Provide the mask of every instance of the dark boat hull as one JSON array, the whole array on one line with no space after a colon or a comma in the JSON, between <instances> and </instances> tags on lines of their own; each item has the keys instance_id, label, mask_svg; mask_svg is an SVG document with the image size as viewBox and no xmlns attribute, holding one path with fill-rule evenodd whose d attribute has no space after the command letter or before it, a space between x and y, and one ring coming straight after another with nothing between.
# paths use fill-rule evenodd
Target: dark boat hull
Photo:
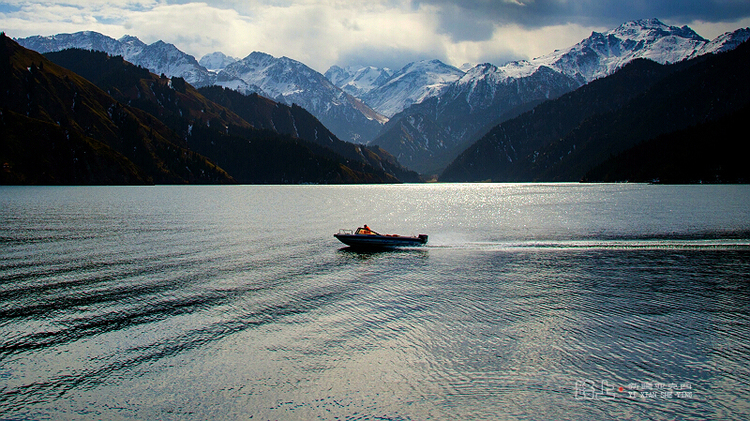
<instances>
[{"instance_id":1,"label":"dark boat hull","mask_svg":"<svg viewBox=\"0 0 750 421\"><path fill-rule=\"evenodd\" d=\"M351 234L334 234L334 236L343 243L352 247L365 248L386 248L409 247L421 246L427 243L428 235L420 235L416 237L406 236L373 235Z\"/></svg>"}]
</instances>

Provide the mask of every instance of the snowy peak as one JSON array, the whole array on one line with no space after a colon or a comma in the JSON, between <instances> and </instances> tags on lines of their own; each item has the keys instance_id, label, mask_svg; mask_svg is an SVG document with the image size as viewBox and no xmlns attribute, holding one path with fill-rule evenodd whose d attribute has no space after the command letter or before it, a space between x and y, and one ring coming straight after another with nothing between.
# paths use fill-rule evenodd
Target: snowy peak
<instances>
[{"instance_id":1,"label":"snowy peak","mask_svg":"<svg viewBox=\"0 0 750 421\"><path fill-rule=\"evenodd\" d=\"M410 63L395 73L391 69L368 66L349 66L344 68L337 66L333 66L324 74L331 82L346 92L361 99L379 113L390 117L413 104L421 102L425 98L438 95L448 86L464 75L463 71L438 60L426 60Z\"/></svg>"},{"instance_id":2,"label":"snowy peak","mask_svg":"<svg viewBox=\"0 0 750 421\"><path fill-rule=\"evenodd\" d=\"M386 85L396 84L405 79L417 81L424 85L442 85L456 81L465 73L459 69L444 63L439 60L425 60L423 61L409 63L396 73L392 77Z\"/></svg>"},{"instance_id":3,"label":"snowy peak","mask_svg":"<svg viewBox=\"0 0 750 421\"><path fill-rule=\"evenodd\" d=\"M332 65L324 74L324 76L337 86L342 87L349 81L352 79L352 75L355 70L353 66L351 66L344 68L337 65Z\"/></svg>"},{"instance_id":4,"label":"snowy peak","mask_svg":"<svg viewBox=\"0 0 750 421\"><path fill-rule=\"evenodd\" d=\"M490 63L482 63L484 64L479 64L467 71L456 83L456 85L465 85L475 83L480 80L492 80L499 82L508 78L509 74L505 71Z\"/></svg>"},{"instance_id":5,"label":"snowy peak","mask_svg":"<svg viewBox=\"0 0 750 421\"><path fill-rule=\"evenodd\" d=\"M323 75L302 63L287 57L277 58L263 52L253 52L246 57L227 66L217 76L217 85L237 90L244 94L257 93L288 105L296 104L306 109L317 118L339 138L358 143L365 142L373 138L387 119L374 111L356 98L348 94L332 83Z\"/></svg>"},{"instance_id":6,"label":"snowy peak","mask_svg":"<svg viewBox=\"0 0 750 421\"><path fill-rule=\"evenodd\" d=\"M220 72L218 84L225 85L225 81L241 81L250 86L257 86L268 96L281 102L291 104L292 97L320 90L334 91L338 90L324 76L298 61L285 57L276 58L268 54L255 51L243 59L229 65Z\"/></svg>"},{"instance_id":7,"label":"snowy peak","mask_svg":"<svg viewBox=\"0 0 750 421\"><path fill-rule=\"evenodd\" d=\"M230 56L228 56L221 52L217 51L217 52L210 53L203 56L199 61L200 65L206 68L210 71L218 73L229 65L239 60L238 59Z\"/></svg>"},{"instance_id":8,"label":"snowy peak","mask_svg":"<svg viewBox=\"0 0 750 421\"><path fill-rule=\"evenodd\" d=\"M247 56L241 60L244 64L256 63L260 65L267 65L267 64L277 60L276 58L269 54L262 52L258 51L254 51Z\"/></svg>"},{"instance_id":9,"label":"snowy peak","mask_svg":"<svg viewBox=\"0 0 750 421\"><path fill-rule=\"evenodd\" d=\"M121 44L126 45L133 47L143 48L147 45L144 43L138 38L134 36L129 35L125 35L118 40Z\"/></svg>"},{"instance_id":10,"label":"snowy peak","mask_svg":"<svg viewBox=\"0 0 750 421\"><path fill-rule=\"evenodd\" d=\"M430 116L444 134L447 144L458 145L470 140L472 136L506 118L528 109L541 102L558 97L596 79L610 75L635 59L644 58L663 64L678 62L707 52L730 48L748 37L746 31L736 31L710 43L687 26L679 27L666 25L657 19L644 19L625 23L607 32L594 32L587 38L575 45L532 60L516 61L498 67L488 63L476 65L454 82L419 99L397 116L393 117L394 123L400 117L416 115ZM389 138L387 133L374 141L398 155L402 153L399 149L404 143L403 137L397 132ZM427 165L434 155L424 154L413 158L413 168L423 170L436 165ZM411 64L397 74L385 85L371 94L398 83L416 66ZM374 108L383 111L388 109L368 98ZM395 95L389 98L403 99Z\"/></svg>"},{"instance_id":11,"label":"snowy peak","mask_svg":"<svg viewBox=\"0 0 750 421\"><path fill-rule=\"evenodd\" d=\"M444 90L463 76L464 72L459 69L436 60L425 60L408 64L391 76L389 80L381 86L372 90L362 97L364 101L377 111L387 116L392 116L413 104L418 103L429 97L440 95Z\"/></svg>"},{"instance_id":12,"label":"snowy peak","mask_svg":"<svg viewBox=\"0 0 750 421\"><path fill-rule=\"evenodd\" d=\"M750 38L750 29L746 28L725 34L710 42L699 35L687 26L679 27L666 25L657 19L644 19L625 23L611 30L602 33L594 32L587 38L573 46L529 61L524 60L511 62L494 69L485 64L478 65L468 71L460 83L466 83L473 77L487 77L486 72L494 72L499 83L507 78L522 78L531 76L541 67L545 66L577 80L582 84L611 74L635 59L644 58L663 64L673 63L699 55L729 50Z\"/></svg>"},{"instance_id":13,"label":"snowy peak","mask_svg":"<svg viewBox=\"0 0 750 421\"><path fill-rule=\"evenodd\" d=\"M158 41L144 47L138 51L131 52L130 57L125 57L127 60L142 66L157 74L164 74L170 77L178 76L183 78L192 85L199 87L211 85L213 81L213 77L207 69L200 65L196 59L191 55L186 54L179 50L174 44Z\"/></svg>"},{"instance_id":14,"label":"snowy peak","mask_svg":"<svg viewBox=\"0 0 750 421\"><path fill-rule=\"evenodd\" d=\"M614 35L621 39L652 41L671 36L705 42L706 40L687 26L679 27L666 25L656 18L644 19L627 22L606 33L608 35Z\"/></svg>"},{"instance_id":15,"label":"snowy peak","mask_svg":"<svg viewBox=\"0 0 750 421\"><path fill-rule=\"evenodd\" d=\"M677 62L693 56L709 42L686 26L681 27L669 26L656 19L645 19L625 23L611 30L602 33L594 32L587 38L573 46L529 61L525 60L511 62L499 67L486 64L481 64L469 70L459 83L467 86L475 78L488 78L490 73L498 83L506 82L509 78L517 79L529 77L542 67L546 67L579 81L582 84L611 74L628 63L639 58L650 59L662 64Z\"/></svg>"},{"instance_id":16,"label":"snowy peak","mask_svg":"<svg viewBox=\"0 0 750 421\"><path fill-rule=\"evenodd\" d=\"M73 48L101 51L113 56L122 56L125 60L148 69L155 74L164 74L170 77L182 77L189 83L197 87L206 86L212 84L212 76L207 69L201 66L194 57L181 51L175 45L159 41L148 46L136 37L127 35L118 40L96 32L86 31L72 34L60 34L47 37L35 36L16 40L20 45L41 53L57 51Z\"/></svg>"},{"instance_id":17,"label":"snowy peak","mask_svg":"<svg viewBox=\"0 0 750 421\"><path fill-rule=\"evenodd\" d=\"M111 51L119 51L121 47L120 43L116 40L105 35L90 31L83 31L71 34L61 34L50 36L33 36L26 38L16 40L20 45L38 52L43 53L73 48L102 51L109 53ZM119 52L111 55L122 55Z\"/></svg>"},{"instance_id":18,"label":"snowy peak","mask_svg":"<svg viewBox=\"0 0 750 421\"><path fill-rule=\"evenodd\" d=\"M380 68L372 66L348 66L344 68L334 65L325 72L324 76L335 85L342 89L346 92L356 97L361 97L384 84L390 79L393 74L393 70L386 68Z\"/></svg>"},{"instance_id":19,"label":"snowy peak","mask_svg":"<svg viewBox=\"0 0 750 421\"><path fill-rule=\"evenodd\" d=\"M638 58L645 58L664 64L677 62L690 57L709 41L700 36L687 26L679 27L666 25L657 19L644 19L625 23L614 29L603 33L593 32L592 35L567 50L563 50L532 60L527 71L545 65L569 76L580 80L585 83L612 74L626 64Z\"/></svg>"},{"instance_id":20,"label":"snowy peak","mask_svg":"<svg viewBox=\"0 0 750 421\"><path fill-rule=\"evenodd\" d=\"M709 54L713 54L732 50L742 43L750 39L750 28L742 28L735 31L724 33L708 43L698 52L698 55Z\"/></svg>"}]
</instances>

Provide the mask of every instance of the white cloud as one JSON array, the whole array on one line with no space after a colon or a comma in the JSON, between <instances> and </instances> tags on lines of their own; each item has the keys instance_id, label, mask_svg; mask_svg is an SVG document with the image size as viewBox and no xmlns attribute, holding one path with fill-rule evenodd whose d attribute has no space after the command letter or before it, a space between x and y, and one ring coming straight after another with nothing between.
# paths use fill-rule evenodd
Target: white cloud
<instances>
[{"instance_id":1,"label":"white cloud","mask_svg":"<svg viewBox=\"0 0 750 421\"><path fill-rule=\"evenodd\" d=\"M605 30L609 27L567 23L530 28L520 24L498 24L487 18L472 30L471 23L477 11L490 6L483 1L466 16L446 19L449 15L463 13L464 7L449 1L375 0L301 0L223 0L199 2L172 0L11 0L0 3L0 28L11 36L20 37L92 30L117 38L127 34L136 36L148 44L161 39L198 58L216 50L237 57L243 57L255 50L278 56L284 55L303 62L323 73L331 64L346 64L356 59L362 64L373 64L399 68L409 61L436 57L453 65L469 62L490 62L500 65L511 59L528 59L575 44L595 30ZM720 33L750 24L747 20L734 24L715 24L696 21L690 25L703 36L711 38ZM465 26L466 36L458 35Z\"/></svg>"},{"instance_id":2,"label":"white cloud","mask_svg":"<svg viewBox=\"0 0 750 421\"><path fill-rule=\"evenodd\" d=\"M732 22L720 22L716 23L712 22L698 21L691 22L687 24L690 27L703 37L708 39L712 39L727 32L742 28L750 27L750 18L745 18Z\"/></svg>"},{"instance_id":3,"label":"white cloud","mask_svg":"<svg viewBox=\"0 0 750 421\"><path fill-rule=\"evenodd\" d=\"M499 66L509 61L523 59L529 60L575 44L587 37L594 31L602 31L609 28L595 27L585 27L573 24L543 27L530 29L517 25L496 26L491 38L485 41L452 43L447 45L448 54L447 60L453 64L490 62Z\"/></svg>"},{"instance_id":4,"label":"white cloud","mask_svg":"<svg viewBox=\"0 0 750 421\"><path fill-rule=\"evenodd\" d=\"M376 3L359 8L359 3L335 2L328 4L308 1L282 5L266 4L245 5L238 10L222 9L203 3L193 3L157 6L147 11L131 13L123 21L123 26L132 34L148 42L159 39L172 43L199 58L204 54L218 50L233 56L243 57L253 51L261 51L277 56L284 55L303 62L322 72L353 50L379 49L384 47L416 53L423 51L439 53L444 52L443 37L436 34L436 18L430 10L403 8L388 8Z\"/></svg>"}]
</instances>

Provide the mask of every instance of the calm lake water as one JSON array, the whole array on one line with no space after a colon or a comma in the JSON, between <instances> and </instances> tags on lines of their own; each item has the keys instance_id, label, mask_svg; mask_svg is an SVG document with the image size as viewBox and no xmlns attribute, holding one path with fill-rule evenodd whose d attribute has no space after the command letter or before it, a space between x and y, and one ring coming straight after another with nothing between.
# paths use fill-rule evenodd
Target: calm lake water
<instances>
[{"instance_id":1,"label":"calm lake water","mask_svg":"<svg viewBox=\"0 0 750 421\"><path fill-rule=\"evenodd\" d=\"M688 186L541 184L441 184L385 186L0 187L0 419L247 420L468 420L750 419L750 186ZM387 252L359 253L346 248L331 236L341 228L355 228L366 223L379 232L431 235L427 247Z\"/></svg>"}]
</instances>

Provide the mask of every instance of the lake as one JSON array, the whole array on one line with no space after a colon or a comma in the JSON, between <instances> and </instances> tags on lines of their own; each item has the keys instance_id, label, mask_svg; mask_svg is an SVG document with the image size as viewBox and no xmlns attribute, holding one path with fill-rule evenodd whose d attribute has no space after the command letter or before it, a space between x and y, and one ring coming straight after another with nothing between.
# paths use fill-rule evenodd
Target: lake
<instances>
[{"instance_id":1,"label":"lake","mask_svg":"<svg viewBox=\"0 0 750 421\"><path fill-rule=\"evenodd\" d=\"M749 419L750 410L750 186L671 186L628 184L429 184L373 186L0 187L0 419L245 420L469 420ZM429 234L428 246L395 251L360 252L349 249L332 237L340 228L352 229L365 224L384 233Z\"/></svg>"}]
</instances>

